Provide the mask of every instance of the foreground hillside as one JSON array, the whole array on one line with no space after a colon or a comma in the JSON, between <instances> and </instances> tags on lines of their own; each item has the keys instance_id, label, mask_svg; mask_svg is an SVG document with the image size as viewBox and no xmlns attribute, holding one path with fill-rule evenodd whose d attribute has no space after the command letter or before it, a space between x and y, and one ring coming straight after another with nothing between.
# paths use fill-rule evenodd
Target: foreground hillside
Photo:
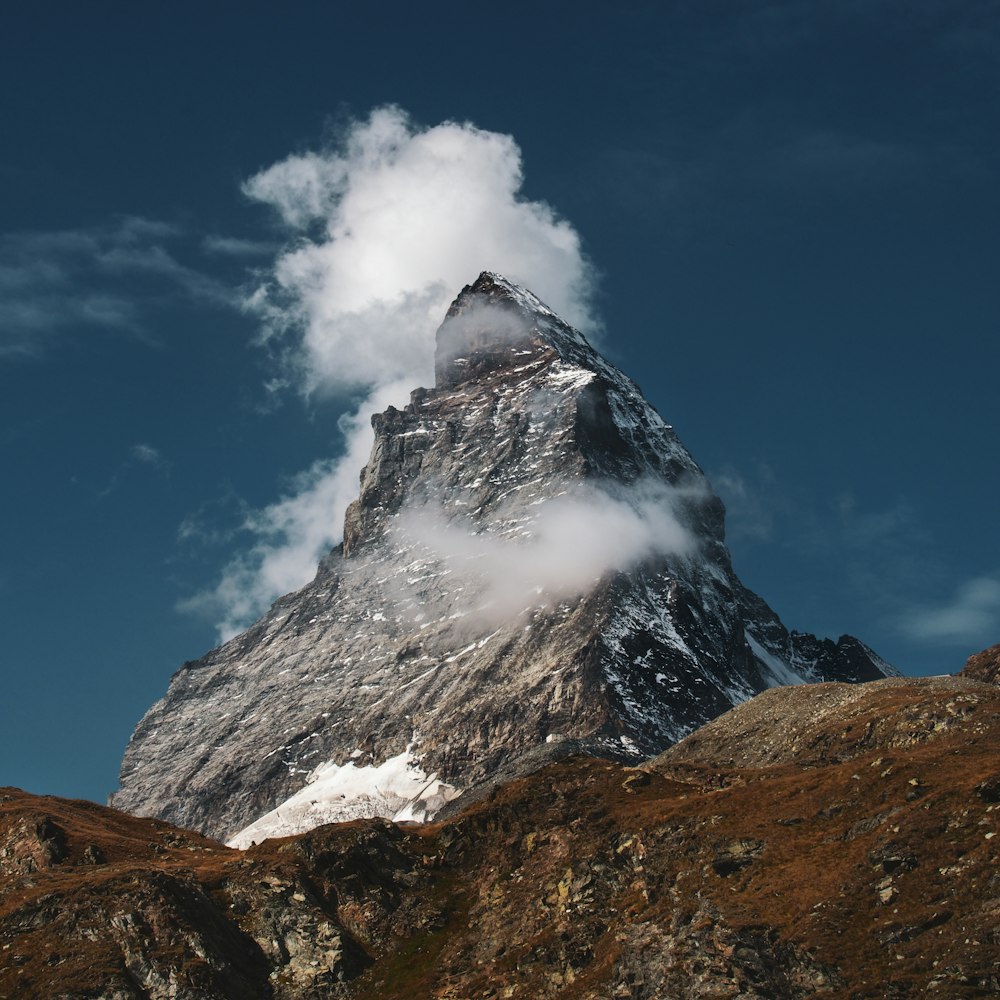
<instances>
[{"instance_id":1,"label":"foreground hillside","mask_svg":"<svg viewBox=\"0 0 1000 1000\"><path fill-rule=\"evenodd\" d=\"M640 769L586 757L571 757L503 787L444 823L403 827L380 820L356 821L238 851L159 821L133 818L95 805L4 791L0 808L0 997L213 998L572 998L977 997L1000 992L1000 758L1000 689L962 677L776 689L738 708Z\"/></svg>"}]
</instances>

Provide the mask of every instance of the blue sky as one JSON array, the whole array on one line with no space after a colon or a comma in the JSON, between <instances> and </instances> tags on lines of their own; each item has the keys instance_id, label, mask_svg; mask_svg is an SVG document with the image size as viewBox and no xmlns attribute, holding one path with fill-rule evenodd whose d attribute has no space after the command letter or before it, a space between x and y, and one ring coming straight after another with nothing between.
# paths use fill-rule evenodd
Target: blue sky
<instances>
[{"instance_id":1,"label":"blue sky","mask_svg":"<svg viewBox=\"0 0 1000 1000\"><path fill-rule=\"evenodd\" d=\"M601 346L674 425L727 503L735 568L794 629L859 636L907 673L956 671L970 653L1000 640L1000 548L996 515L1000 275L1000 10L994 2L746 2L406 6L299 3L286 12L265 4L41 4L3 13L0 28L0 479L4 697L0 703L0 781L40 792L104 799L133 726L179 665L213 646L223 619L219 582L253 572L265 547L281 550L280 526L345 449L344 419L392 375L340 377L347 340L323 361L294 324L265 343L261 332L275 317L247 301L295 246L321 246L315 218L295 228L251 182L276 165L319 161L325 178L345 159L345 145L394 105L408 145L444 122L458 123L432 136L485 152L484 168L469 171L475 191L493 157L520 153L523 187L488 187L485 220L511 217L514 236L495 253L518 266L522 231L577 238L562 258L542 255L540 282L600 329ZM431 207L413 223L417 256L447 256L450 231ZM377 226L358 252L377 254Z\"/></svg>"}]
</instances>

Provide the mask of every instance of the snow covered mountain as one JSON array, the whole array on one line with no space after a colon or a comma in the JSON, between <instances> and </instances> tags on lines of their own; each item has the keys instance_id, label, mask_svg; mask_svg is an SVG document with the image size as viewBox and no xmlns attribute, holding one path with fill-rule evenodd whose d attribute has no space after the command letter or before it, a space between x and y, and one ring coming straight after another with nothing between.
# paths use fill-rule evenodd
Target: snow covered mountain
<instances>
[{"instance_id":1,"label":"snow covered mountain","mask_svg":"<svg viewBox=\"0 0 1000 1000\"><path fill-rule=\"evenodd\" d=\"M860 681L895 673L863 643L846 635L836 642L787 630L766 603L739 583L724 544L724 509L690 454L633 383L528 291L486 272L457 296L437 336L436 388L414 390L410 405L374 416L376 440L355 501L347 510L343 542L323 560L312 583L278 601L251 629L176 672L165 697L143 717L126 750L115 807L231 838L236 845L363 814L420 820L515 762L559 754L560 743L632 760L652 756L712 718L770 686L825 680Z\"/></svg>"}]
</instances>

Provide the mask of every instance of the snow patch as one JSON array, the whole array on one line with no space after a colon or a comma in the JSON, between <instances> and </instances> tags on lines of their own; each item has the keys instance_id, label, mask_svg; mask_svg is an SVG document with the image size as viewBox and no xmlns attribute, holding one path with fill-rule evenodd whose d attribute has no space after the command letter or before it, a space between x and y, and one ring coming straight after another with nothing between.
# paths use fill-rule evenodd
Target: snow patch
<instances>
[{"instance_id":1,"label":"snow patch","mask_svg":"<svg viewBox=\"0 0 1000 1000\"><path fill-rule=\"evenodd\" d=\"M322 825L362 818L383 817L398 822L422 822L428 820L447 803L461 794L460 790L438 779L436 774L426 775L409 749L377 766L356 766L352 761L341 767L329 761L319 766L309 774L306 785L280 805L234 835L226 845L244 850L254 842L301 833Z\"/></svg>"},{"instance_id":2,"label":"snow patch","mask_svg":"<svg viewBox=\"0 0 1000 1000\"><path fill-rule=\"evenodd\" d=\"M790 685L800 685L808 682L801 675L797 673L784 661L769 651L746 630L745 637L747 642L756 658L761 662L765 669L765 679L771 687L776 687Z\"/></svg>"},{"instance_id":3,"label":"snow patch","mask_svg":"<svg viewBox=\"0 0 1000 1000\"><path fill-rule=\"evenodd\" d=\"M548 384L564 390L571 389L579 389L593 381L596 377L594 372L578 367L572 367L552 366L546 380Z\"/></svg>"}]
</instances>

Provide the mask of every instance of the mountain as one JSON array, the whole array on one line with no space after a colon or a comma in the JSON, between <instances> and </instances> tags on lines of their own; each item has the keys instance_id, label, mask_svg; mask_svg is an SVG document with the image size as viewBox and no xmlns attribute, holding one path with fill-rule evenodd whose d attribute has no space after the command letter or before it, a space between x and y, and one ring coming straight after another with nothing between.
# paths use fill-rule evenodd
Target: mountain
<instances>
[{"instance_id":1,"label":"mountain","mask_svg":"<svg viewBox=\"0 0 1000 1000\"><path fill-rule=\"evenodd\" d=\"M661 751L709 720L766 688L809 681L861 681L895 673L863 643L846 635L835 642L787 630L767 604L739 583L724 543L724 508L684 445L632 383L530 292L486 272L455 299L437 335L434 389L415 389L408 406L373 416L375 440L356 501L346 511L343 543L323 559L313 582L280 600L248 631L177 671L165 696L143 717L126 750L114 806L139 815L153 815L239 844L362 815L422 820L498 773L514 775L575 750L636 762Z\"/></svg>"},{"instance_id":2,"label":"mountain","mask_svg":"<svg viewBox=\"0 0 1000 1000\"><path fill-rule=\"evenodd\" d=\"M129 1000L272 1000L565 997L569 1000L703 1000L707 997L866 1000L920 997L975 998L1000 994L1000 767L1000 689L962 676L774 688L739 706L639 768L589 756L573 755L506 784L443 823L395 825L379 818L327 826L239 851L154 819L138 819L100 806L0 790L0 997Z\"/></svg>"}]
</instances>

